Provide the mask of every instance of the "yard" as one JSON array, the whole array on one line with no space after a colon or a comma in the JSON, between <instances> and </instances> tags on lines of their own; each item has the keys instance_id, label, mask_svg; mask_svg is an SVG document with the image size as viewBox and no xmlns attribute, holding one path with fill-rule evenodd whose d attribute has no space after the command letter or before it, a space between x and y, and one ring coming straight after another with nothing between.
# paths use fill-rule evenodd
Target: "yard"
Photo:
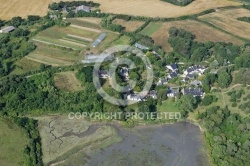
<instances>
[{"instance_id":1,"label":"yard","mask_svg":"<svg viewBox=\"0 0 250 166\"><path fill-rule=\"evenodd\" d=\"M173 99L169 99L164 101L163 100L162 105L158 105L157 108L158 111L163 112L180 112L179 107L178 109L177 103L172 100Z\"/></svg>"}]
</instances>

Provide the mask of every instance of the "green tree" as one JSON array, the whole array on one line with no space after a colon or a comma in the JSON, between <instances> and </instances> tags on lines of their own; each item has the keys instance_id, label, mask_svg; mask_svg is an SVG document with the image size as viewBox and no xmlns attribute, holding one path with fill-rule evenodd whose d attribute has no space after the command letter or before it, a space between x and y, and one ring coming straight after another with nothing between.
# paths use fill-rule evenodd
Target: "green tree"
<instances>
[{"instance_id":1,"label":"green tree","mask_svg":"<svg viewBox=\"0 0 250 166\"><path fill-rule=\"evenodd\" d=\"M218 73L218 83L221 88L225 88L229 86L231 82L232 81L231 76L227 71L224 70Z\"/></svg>"}]
</instances>

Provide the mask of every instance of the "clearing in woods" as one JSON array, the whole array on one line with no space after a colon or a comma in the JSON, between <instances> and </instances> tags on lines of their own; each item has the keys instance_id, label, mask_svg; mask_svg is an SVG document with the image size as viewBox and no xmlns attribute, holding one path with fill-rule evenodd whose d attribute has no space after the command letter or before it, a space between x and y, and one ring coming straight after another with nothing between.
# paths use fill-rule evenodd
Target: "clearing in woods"
<instances>
[{"instance_id":1,"label":"clearing in woods","mask_svg":"<svg viewBox=\"0 0 250 166\"><path fill-rule=\"evenodd\" d=\"M24 165L25 156L24 155L24 150L29 141L24 132L15 124L5 119L1 118L0 119L0 164L1 166L5 166L9 165L14 166Z\"/></svg>"},{"instance_id":2,"label":"clearing in woods","mask_svg":"<svg viewBox=\"0 0 250 166\"><path fill-rule=\"evenodd\" d=\"M221 42L231 42L238 45L244 44L244 41L241 40L235 37L220 31L208 26L205 24L192 20L186 20L182 21L177 21L162 23L163 24L158 31L154 32L151 36L157 45L162 46L165 51L171 51L171 48L168 42L169 32L170 27L175 27L182 28L192 33L196 36L196 40L202 42L208 41ZM148 25L151 26L151 24Z\"/></svg>"},{"instance_id":3,"label":"clearing in woods","mask_svg":"<svg viewBox=\"0 0 250 166\"><path fill-rule=\"evenodd\" d=\"M113 20L113 22L114 24L118 24L124 27L125 27L125 31L132 32L134 31L143 25L145 23L142 21L128 21L121 19L117 19Z\"/></svg>"},{"instance_id":4,"label":"clearing in woods","mask_svg":"<svg viewBox=\"0 0 250 166\"><path fill-rule=\"evenodd\" d=\"M102 12L113 13L142 16L153 17L177 17L185 15L195 14L213 8L228 6L231 6L240 5L241 3L233 1L227 0L196 0L190 4L184 7L178 6L159 0L128 0L124 1L118 0L93 0L93 1L101 4L100 8Z\"/></svg>"},{"instance_id":5,"label":"clearing in woods","mask_svg":"<svg viewBox=\"0 0 250 166\"><path fill-rule=\"evenodd\" d=\"M57 88L69 91L76 91L83 90L83 89L80 82L76 77L74 72L70 71L66 72L63 72L55 74L54 79L55 85Z\"/></svg>"},{"instance_id":6,"label":"clearing in woods","mask_svg":"<svg viewBox=\"0 0 250 166\"><path fill-rule=\"evenodd\" d=\"M250 25L249 23L237 20L238 17L250 16L250 11L249 11L245 9L226 9L224 10L219 10L216 12L212 13L199 17L199 19L200 19L207 22L212 24L219 28L224 30L239 37L244 38L249 40L250 38Z\"/></svg>"}]
</instances>

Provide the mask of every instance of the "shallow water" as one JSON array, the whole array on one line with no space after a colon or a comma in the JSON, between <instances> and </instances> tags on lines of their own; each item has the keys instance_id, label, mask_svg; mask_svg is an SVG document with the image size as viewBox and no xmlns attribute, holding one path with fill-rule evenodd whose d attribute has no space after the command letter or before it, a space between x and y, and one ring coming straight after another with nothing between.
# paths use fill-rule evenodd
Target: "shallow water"
<instances>
[{"instance_id":1,"label":"shallow water","mask_svg":"<svg viewBox=\"0 0 250 166\"><path fill-rule=\"evenodd\" d=\"M190 123L184 122L178 122L180 123L162 125L152 126L137 127L133 129L126 129L118 127L115 127L118 133L123 139L123 141L119 143L115 143L110 146L100 150L98 150L91 154L91 158L86 162L88 163L84 165L95 166L142 166L194 166L209 165L201 132L198 127Z\"/></svg>"}]
</instances>

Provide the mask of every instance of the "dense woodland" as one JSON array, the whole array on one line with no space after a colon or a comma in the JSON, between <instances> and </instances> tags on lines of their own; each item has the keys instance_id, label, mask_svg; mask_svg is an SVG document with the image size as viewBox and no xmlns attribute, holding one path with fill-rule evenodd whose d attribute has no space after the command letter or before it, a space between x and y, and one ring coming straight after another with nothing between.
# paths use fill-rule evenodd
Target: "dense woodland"
<instances>
[{"instance_id":1,"label":"dense woodland","mask_svg":"<svg viewBox=\"0 0 250 166\"><path fill-rule=\"evenodd\" d=\"M218 106L208 108L204 113L199 114L199 119L201 119L203 124L207 131L205 132L208 146L212 157L213 163L217 165L224 166L236 166L234 165L243 166L250 165L249 154L250 156L250 139L249 141L250 133L250 126L249 128L250 121L249 117L244 118L238 114L233 113L227 108L221 108Z\"/></svg>"}]
</instances>

